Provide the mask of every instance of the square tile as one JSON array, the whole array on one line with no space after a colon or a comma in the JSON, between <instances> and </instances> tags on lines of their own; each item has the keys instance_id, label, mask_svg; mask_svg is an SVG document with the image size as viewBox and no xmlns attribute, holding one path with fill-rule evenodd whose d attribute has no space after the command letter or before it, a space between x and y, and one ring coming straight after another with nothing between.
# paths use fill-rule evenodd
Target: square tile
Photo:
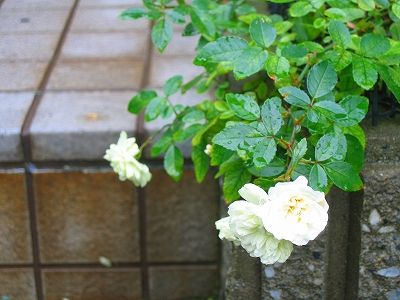
<instances>
[{"instance_id":1,"label":"square tile","mask_svg":"<svg viewBox=\"0 0 400 300\"><path fill-rule=\"evenodd\" d=\"M44 298L47 300L61 300L65 298L73 300L141 300L140 273L137 269L117 270L113 269L103 270L67 269L69 270L44 270L43 273Z\"/></svg>"},{"instance_id":2,"label":"square tile","mask_svg":"<svg viewBox=\"0 0 400 300\"><path fill-rule=\"evenodd\" d=\"M81 62L78 61L74 62L59 62L56 66L51 75L47 87L48 89L59 90L93 90L132 89L137 89L140 87L143 73L144 62L140 61L103 61L93 62L83 61Z\"/></svg>"},{"instance_id":3,"label":"square tile","mask_svg":"<svg viewBox=\"0 0 400 300\"><path fill-rule=\"evenodd\" d=\"M36 90L39 86L47 67L47 63L41 62L0 62L0 91L17 91Z\"/></svg>"},{"instance_id":4,"label":"square tile","mask_svg":"<svg viewBox=\"0 0 400 300\"><path fill-rule=\"evenodd\" d=\"M47 92L42 99L37 111L30 129L32 145L33 160L102 160L106 149L118 140L119 133L124 130L132 135L135 128L136 118L125 109L134 92Z\"/></svg>"},{"instance_id":5,"label":"square tile","mask_svg":"<svg viewBox=\"0 0 400 300\"><path fill-rule=\"evenodd\" d=\"M58 35L54 34L46 34L0 34L0 60L9 60L7 61L24 60L47 61L52 57L54 52L57 45L58 39Z\"/></svg>"},{"instance_id":6,"label":"square tile","mask_svg":"<svg viewBox=\"0 0 400 300\"><path fill-rule=\"evenodd\" d=\"M13 300L35 300L36 299L35 283L33 274L33 270L29 269L0 269L0 283L1 281L0 290L0 295L8 297L8 299Z\"/></svg>"},{"instance_id":7,"label":"square tile","mask_svg":"<svg viewBox=\"0 0 400 300\"><path fill-rule=\"evenodd\" d=\"M145 33L137 32L131 32L117 33L70 33L67 37L66 41L61 52L61 60L82 59L123 59L136 58L144 60L147 54L148 42L148 37Z\"/></svg>"},{"instance_id":8,"label":"square tile","mask_svg":"<svg viewBox=\"0 0 400 300\"><path fill-rule=\"evenodd\" d=\"M0 264L28 263L32 262L31 241L29 222L28 204L26 199L25 176L22 169L7 171L0 171L0 237ZM0 279L0 291L3 283Z\"/></svg>"},{"instance_id":9,"label":"square tile","mask_svg":"<svg viewBox=\"0 0 400 300\"><path fill-rule=\"evenodd\" d=\"M122 11L121 8L84 8L77 11L73 21L71 25L70 32L101 32L122 31L126 31L139 30L144 32L148 31L150 24L147 19L141 19L132 21L130 20L121 20L119 17Z\"/></svg>"},{"instance_id":10,"label":"square tile","mask_svg":"<svg viewBox=\"0 0 400 300\"><path fill-rule=\"evenodd\" d=\"M29 33L52 32L60 33L63 29L65 25L68 15L69 10L41 10L34 13L31 12L33 11L21 9L23 10L11 11L0 9L0 33Z\"/></svg>"},{"instance_id":11,"label":"square tile","mask_svg":"<svg viewBox=\"0 0 400 300\"><path fill-rule=\"evenodd\" d=\"M34 94L32 93L4 93L0 92L0 161L23 161L23 154L21 142L21 132L23 123L26 115L33 100Z\"/></svg>"},{"instance_id":12,"label":"square tile","mask_svg":"<svg viewBox=\"0 0 400 300\"><path fill-rule=\"evenodd\" d=\"M218 293L219 272L217 266L182 266L178 267L150 267L149 272L150 300L156 300L190 299L213 299Z\"/></svg>"},{"instance_id":13,"label":"square tile","mask_svg":"<svg viewBox=\"0 0 400 300\"><path fill-rule=\"evenodd\" d=\"M113 262L135 262L139 260L139 240L137 202L134 186L128 182L121 183L113 172L103 170L84 170L65 173L41 170L34 174L35 193L37 205L37 213L41 261L47 263L97 263L101 256L106 257Z\"/></svg>"},{"instance_id":14,"label":"square tile","mask_svg":"<svg viewBox=\"0 0 400 300\"><path fill-rule=\"evenodd\" d=\"M20 9L29 10L37 11L50 9L53 10L65 10L71 8L74 2L75 1L69 0L59 0L55 1L53 0L4 0L1 9L4 10L22 10Z\"/></svg>"},{"instance_id":15,"label":"square tile","mask_svg":"<svg viewBox=\"0 0 400 300\"><path fill-rule=\"evenodd\" d=\"M192 79L196 76L203 72L203 68L193 65L193 56L164 56L154 55L151 62L151 66L148 86L156 88L158 87L162 87L167 80L171 77L177 75L182 75L184 79L184 83Z\"/></svg>"},{"instance_id":16,"label":"square tile","mask_svg":"<svg viewBox=\"0 0 400 300\"><path fill-rule=\"evenodd\" d=\"M218 206L219 198L217 181L208 175L202 184L197 184L192 171L185 171L182 181L176 183L162 170L152 170L153 177L146 189L147 221L147 253L149 262L178 262L217 261L218 257L218 239L214 223L218 217Z\"/></svg>"}]
</instances>

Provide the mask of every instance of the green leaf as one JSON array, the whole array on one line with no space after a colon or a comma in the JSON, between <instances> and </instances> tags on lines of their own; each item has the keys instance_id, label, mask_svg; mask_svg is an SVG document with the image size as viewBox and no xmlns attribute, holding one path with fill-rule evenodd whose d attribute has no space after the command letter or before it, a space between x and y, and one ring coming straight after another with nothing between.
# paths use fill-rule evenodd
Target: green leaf
<instances>
[{"instance_id":1,"label":"green leaf","mask_svg":"<svg viewBox=\"0 0 400 300\"><path fill-rule=\"evenodd\" d=\"M338 8L334 7L332 8L326 9L324 12L325 15L332 19L340 20L341 21L346 22L350 22L364 17L366 13L362 10L357 8Z\"/></svg>"},{"instance_id":2,"label":"green leaf","mask_svg":"<svg viewBox=\"0 0 400 300\"><path fill-rule=\"evenodd\" d=\"M317 109L316 110L320 112L328 118L334 121L342 120L343 119L347 117L346 110L338 104L332 101L322 101L315 103L313 107Z\"/></svg>"},{"instance_id":3,"label":"green leaf","mask_svg":"<svg viewBox=\"0 0 400 300\"><path fill-rule=\"evenodd\" d=\"M292 155L292 159L291 160L290 165L292 168L296 168L295 167L302 157L306 154L307 150L307 141L305 137L298 142L294 148Z\"/></svg>"},{"instance_id":4,"label":"green leaf","mask_svg":"<svg viewBox=\"0 0 400 300\"><path fill-rule=\"evenodd\" d=\"M187 127L183 127L176 131L173 136L174 141L179 142L185 141L187 139L192 137L199 131L203 128L203 125L199 124L194 124Z\"/></svg>"},{"instance_id":5,"label":"green leaf","mask_svg":"<svg viewBox=\"0 0 400 300\"><path fill-rule=\"evenodd\" d=\"M347 127L343 128L343 133L347 135L350 135L354 137L358 140L360 144L363 148L364 149L366 145L366 139L364 131L361 127L360 125L353 125L355 126Z\"/></svg>"},{"instance_id":6,"label":"green leaf","mask_svg":"<svg viewBox=\"0 0 400 300\"><path fill-rule=\"evenodd\" d=\"M179 148L174 145L171 145L168 149L165 155L164 160L164 167L166 171L175 181L179 181L181 178L183 174L183 170L184 160L182 153Z\"/></svg>"},{"instance_id":7,"label":"green leaf","mask_svg":"<svg viewBox=\"0 0 400 300\"><path fill-rule=\"evenodd\" d=\"M374 0L358 0L358 6L365 11L373 11L375 8L375 4Z\"/></svg>"},{"instance_id":8,"label":"green leaf","mask_svg":"<svg viewBox=\"0 0 400 300\"><path fill-rule=\"evenodd\" d=\"M190 14L193 26L208 40L212 40L215 38L216 34L216 30L215 26L214 21L208 11L204 11L199 9L192 6L192 9Z\"/></svg>"},{"instance_id":9,"label":"green leaf","mask_svg":"<svg viewBox=\"0 0 400 300\"><path fill-rule=\"evenodd\" d=\"M172 95L179 91L178 90L181 86L183 81L183 77L179 75L177 75L168 79L164 85L163 89L164 93L167 97Z\"/></svg>"},{"instance_id":10,"label":"green leaf","mask_svg":"<svg viewBox=\"0 0 400 300\"><path fill-rule=\"evenodd\" d=\"M223 147L215 144L212 149L211 154L211 164L212 166L216 166L221 164L229 159L234 153L234 152Z\"/></svg>"},{"instance_id":11,"label":"green leaf","mask_svg":"<svg viewBox=\"0 0 400 300\"><path fill-rule=\"evenodd\" d=\"M237 163L234 168L231 169L225 174L223 182L223 192L226 203L230 203L240 198L238 191L245 184L250 182L252 176L247 170L243 163Z\"/></svg>"},{"instance_id":12,"label":"green leaf","mask_svg":"<svg viewBox=\"0 0 400 300\"><path fill-rule=\"evenodd\" d=\"M279 92L283 97L285 101L294 106L302 107L303 108L308 108L311 103L311 101L308 95L303 91L295 87L291 86L287 86L279 89Z\"/></svg>"},{"instance_id":13,"label":"green leaf","mask_svg":"<svg viewBox=\"0 0 400 300\"><path fill-rule=\"evenodd\" d=\"M283 48L281 52L282 56L283 56L289 59L296 59L301 58L307 55L308 51L307 50L304 46L291 44L293 45L288 45L284 47Z\"/></svg>"},{"instance_id":14,"label":"green leaf","mask_svg":"<svg viewBox=\"0 0 400 300\"><path fill-rule=\"evenodd\" d=\"M393 3L392 7L392 11L394 15L398 18L400 18L400 2L397 2Z\"/></svg>"},{"instance_id":15,"label":"green leaf","mask_svg":"<svg viewBox=\"0 0 400 300\"><path fill-rule=\"evenodd\" d=\"M351 42L350 32L343 22L342 22L335 20L331 20L328 26L328 30L330 35L331 36L334 43L345 49L348 47Z\"/></svg>"},{"instance_id":16,"label":"green leaf","mask_svg":"<svg viewBox=\"0 0 400 300\"><path fill-rule=\"evenodd\" d=\"M236 79L240 80L250 76L265 68L264 67L268 57L268 54L269 53L258 47L248 47L243 50L239 57L234 61L233 70Z\"/></svg>"},{"instance_id":17,"label":"green leaf","mask_svg":"<svg viewBox=\"0 0 400 300\"><path fill-rule=\"evenodd\" d=\"M151 155L152 157L156 157L165 152L170 146L172 142L172 131L169 129L165 131L165 132L152 147L151 150Z\"/></svg>"},{"instance_id":18,"label":"green leaf","mask_svg":"<svg viewBox=\"0 0 400 300\"><path fill-rule=\"evenodd\" d=\"M160 18L155 24L152 30L151 37L153 42L157 49L161 52L163 52L171 40L173 35L173 30L172 25L170 21L164 18Z\"/></svg>"},{"instance_id":19,"label":"green leaf","mask_svg":"<svg viewBox=\"0 0 400 300\"><path fill-rule=\"evenodd\" d=\"M315 164L311 169L309 176L309 183L311 187L315 190L322 191L322 192L326 191L326 189L328 185L328 181L327 176L325 171L319 164Z\"/></svg>"},{"instance_id":20,"label":"green leaf","mask_svg":"<svg viewBox=\"0 0 400 300\"><path fill-rule=\"evenodd\" d=\"M295 17L301 17L306 15L312 11L313 11L313 7L312 6L309 2L305 1L298 1L290 6L289 11L290 16Z\"/></svg>"},{"instance_id":21,"label":"green leaf","mask_svg":"<svg viewBox=\"0 0 400 300\"><path fill-rule=\"evenodd\" d=\"M369 101L367 97L353 95L349 95L339 102L340 106L344 108L347 114L347 118L339 120L339 124L343 126L351 126L355 125L359 123L363 120L365 116L368 111Z\"/></svg>"},{"instance_id":22,"label":"green leaf","mask_svg":"<svg viewBox=\"0 0 400 300\"><path fill-rule=\"evenodd\" d=\"M361 172L362 169L364 165L364 148L358 139L354 136L350 135L346 135L347 146L347 151L345 161L349 163L350 163L357 172Z\"/></svg>"},{"instance_id":23,"label":"green leaf","mask_svg":"<svg viewBox=\"0 0 400 300\"><path fill-rule=\"evenodd\" d=\"M379 74L386 84L389 89L393 94L396 98L399 103L400 101L400 71L397 67L397 71L385 65L381 64L377 64L376 66L379 73Z\"/></svg>"},{"instance_id":24,"label":"green leaf","mask_svg":"<svg viewBox=\"0 0 400 300\"><path fill-rule=\"evenodd\" d=\"M307 86L309 94L313 97L316 98L322 97L332 91L335 86L337 82L337 75L334 69L329 61L323 61L313 66L308 74L307 79Z\"/></svg>"},{"instance_id":25,"label":"green leaf","mask_svg":"<svg viewBox=\"0 0 400 300\"><path fill-rule=\"evenodd\" d=\"M275 157L269 164L262 168L258 169L254 167L249 168L249 170L254 176L261 177L274 177L280 175L285 169L285 161L284 161L278 157Z\"/></svg>"},{"instance_id":26,"label":"green leaf","mask_svg":"<svg viewBox=\"0 0 400 300\"><path fill-rule=\"evenodd\" d=\"M351 52L345 50L338 47L335 49L324 52L324 58L330 60L332 63L336 71L340 71L346 68L347 66L351 64L352 60L352 56Z\"/></svg>"},{"instance_id":27,"label":"green leaf","mask_svg":"<svg viewBox=\"0 0 400 300\"><path fill-rule=\"evenodd\" d=\"M194 166L195 174L197 182L202 182L204 179L209 169L210 162L210 158L209 157L204 151L206 147L206 143L204 141L198 145L193 147L191 156Z\"/></svg>"},{"instance_id":28,"label":"green leaf","mask_svg":"<svg viewBox=\"0 0 400 300\"><path fill-rule=\"evenodd\" d=\"M363 183L357 171L352 166L352 165L346 162L339 161L335 161L324 165L324 168L328 176L333 182L338 187L345 191L358 191L363 187Z\"/></svg>"},{"instance_id":29,"label":"green leaf","mask_svg":"<svg viewBox=\"0 0 400 300\"><path fill-rule=\"evenodd\" d=\"M362 54L368 57L378 57L386 53L390 48L390 43L389 39L388 39L382 35L373 33L368 33L363 36L362 37L360 43L360 47Z\"/></svg>"},{"instance_id":30,"label":"green leaf","mask_svg":"<svg viewBox=\"0 0 400 300\"><path fill-rule=\"evenodd\" d=\"M288 60L285 57L276 55L269 55L268 59L267 60L266 67L268 74L270 77L275 76L280 77L284 76L288 74L290 68L290 64Z\"/></svg>"},{"instance_id":31,"label":"green leaf","mask_svg":"<svg viewBox=\"0 0 400 300\"><path fill-rule=\"evenodd\" d=\"M195 62L201 65L207 62L212 62L216 63L223 62L233 62L236 58L240 56L243 50L248 46L246 41L240 38L236 37L231 37L222 37L213 42L207 43L198 53Z\"/></svg>"},{"instance_id":32,"label":"green leaf","mask_svg":"<svg viewBox=\"0 0 400 300\"><path fill-rule=\"evenodd\" d=\"M151 121L157 118L164 110L168 105L166 99L163 97L154 97L147 106L145 112L145 121Z\"/></svg>"},{"instance_id":33,"label":"green leaf","mask_svg":"<svg viewBox=\"0 0 400 300\"><path fill-rule=\"evenodd\" d=\"M343 161L345 158L347 151L347 143L345 135L342 133L336 132L336 137L338 141L337 151L335 153L331 159Z\"/></svg>"},{"instance_id":34,"label":"green leaf","mask_svg":"<svg viewBox=\"0 0 400 300\"><path fill-rule=\"evenodd\" d=\"M253 121L259 119L260 115L260 109L255 98L249 95L238 94L228 93L226 96L226 100L229 106L234 112L237 116L245 120Z\"/></svg>"},{"instance_id":35,"label":"green leaf","mask_svg":"<svg viewBox=\"0 0 400 300\"><path fill-rule=\"evenodd\" d=\"M262 121L266 129L269 134L273 135L277 134L281 127L283 122L280 110L281 108L281 99L277 97L272 97L274 98L267 99L262 106L261 111L261 115Z\"/></svg>"},{"instance_id":36,"label":"green leaf","mask_svg":"<svg viewBox=\"0 0 400 300\"><path fill-rule=\"evenodd\" d=\"M260 47L267 48L273 44L273 43L276 38L276 31L274 27L267 23L266 22L263 18L259 18L259 19L254 20L251 24L249 29L251 37Z\"/></svg>"},{"instance_id":37,"label":"green leaf","mask_svg":"<svg viewBox=\"0 0 400 300\"><path fill-rule=\"evenodd\" d=\"M128 106L128 111L134 114L138 114L143 108L147 106L150 101L156 97L157 97L157 93L155 91L151 90L143 90L132 98L129 103Z\"/></svg>"},{"instance_id":38,"label":"green leaf","mask_svg":"<svg viewBox=\"0 0 400 300\"><path fill-rule=\"evenodd\" d=\"M373 63L368 59L357 55L353 55L352 67L353 77L355 82L361 87L366 90L368 90L372 88L375 84L377 80L378 76L377 72Z\"/></svg>"},{"instance_id":39,"label":"green leaf","mask_svg":"<svg viewBox=\"0 0 400 300\"><path fill-rule=\"evenodd\" d=\"M123 19L138 19L147 16L149 11L147 9L143 8L130 8L123 11L120 16Z\"/></svg>"},{"instance_id":40,"label":"green leaf","mask_svg":"<svg viewBox=\"0 0 400 300\"><path fill-rule=\"evenodd\" d=\"M335 134L333 133L328 133L321 137L318 141L316 145L315 152L315 157L317 161L324 161L330 159L336 152L338 148L338 142L339 142Z\"/></svg>"},{"instance_id":41,"label":"green leaf","mask_svg":"<svg viewBox=\"0 0 400 300\"><path fill-rule=\"evenodd\" d=\"M277 150L277 146L275 140L272 138L264 138L263 141L256 145L253 152L253 162L256 168L261 168L265 166L271 162L274 158Z\"/></svg>"},{"instance_id":42,"label":"green leaf","mask_svg":"<svg viewBox=\"0 0 400 300\"><path fill-rule=\"evenodd\" d=\"M264 189L264 190L268 190L268 189L276 184L276 183L273 179L263 178L258 178L254 180L254 184Z\"/></svg>"},{"instance_id":43,"label":"green leaf","mask_svg":"<svg viewBox=\"0 0 400 300\"><path fill-rule=\"evenodd\" d=\"M213 137L213 143L221 146L229 150L236 151L240 143L244 141L247 135L255 131L255 129L245 124L240 123L236 123L226 127Z\"/></svg>"}]
</instances>

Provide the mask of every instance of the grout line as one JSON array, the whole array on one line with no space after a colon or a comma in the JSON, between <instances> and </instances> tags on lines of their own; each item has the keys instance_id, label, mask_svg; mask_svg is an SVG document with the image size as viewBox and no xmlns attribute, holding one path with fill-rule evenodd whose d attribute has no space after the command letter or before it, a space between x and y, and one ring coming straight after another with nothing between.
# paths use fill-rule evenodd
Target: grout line
<instances>
[{"instance_id":1,"label":"grout line","mask_svg":"<svg viewBox=\"0 0 400 300\"><path fill-rule=\"evenodd\" d=\"M28 206L31 235L33 260L33 267L37 299L42 300L44 299L43 287L40 264L40 250L38 232L37 215L34 191L33 174L34 167L30 162L32 159L30 131L34 116L37 110L43 95L43 93L36 93L23 123L21 133L21 141L23 150L25 165L26 187ZM60 36L54 52L48 64L42 79L39 85L39 90L44 90L60 54L60 52L73 19L79 0L75 0L71 8L63 30Z\"/></svg>"}]
</instances>

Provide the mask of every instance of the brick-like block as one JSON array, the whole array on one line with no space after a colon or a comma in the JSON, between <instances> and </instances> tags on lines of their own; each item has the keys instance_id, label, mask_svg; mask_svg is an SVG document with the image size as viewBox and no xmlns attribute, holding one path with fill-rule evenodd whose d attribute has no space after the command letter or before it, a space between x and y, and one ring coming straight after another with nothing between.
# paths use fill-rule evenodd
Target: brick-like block
<instances>
[{"instance_id":1,"label":"brick-like block","mask_svg":"<svg viewBox=\"0 0 400 300\"><path fill-rule=\"evenodd\" d=\"M44 296L45 300L59 300L67 298L73 300L137 300L141 300L140 273L138 269L109 269L105 270L99 269L82 269L52 270L49 269L42 271Z\"/></svg>"},{"instance_id":2,"label":"brick-like block","mask_svg":"<svg viewBox=\"0 0 400 300\"><path fill-rule=\"evenodd\" d=\"M21 300L34 300L36 299L35 283L32 269L26 269L22 268L20 269L0 269L0 294L4 299Z\"/></svg>"},{"instance_id":3,"label":"brick-like block","mask_svg":"<svg viewBox=\"0 0 400 300\"><path fill-rule=\"evenodd\" d=\"M0 171L0 237L0 264L28 263L32 261L31 246L31 240L29 224L29 220L28 205L26 197L25 178L22 168L17 170ZM3 284L1 280L0 291Z\"/></svg>"},{"instance_id":4,"label":"brick-like block","mask_svg":"<svg viewBox=\"0 0 400 300\"><path fill-rule=\"evenodd\" d=\"M33 100L33 93L0 93L0 104L1 102L0 111L0 161L23 161L23 154L20 135L25 116Z\"/></svg>"},{"instance_id":5,"label":"brick-like block","mask_svg":"<svg viewBox=\"0 0 400 300\"><path fill-rule=\"evenodd\" d=\"M150 73L149 87L162 87L169 78L176 75L182 75L185 82L186 82L203 72L203 68L193 65L193 56L163 56L155 55L152 57Z\"/></svg>"},{"instance_id":6,"label":"brick-like block","mask_svg":"<svg viewBox=\"0 0 400 300\"><path fill-rule=\"evenodd\" d=\"M37 213L41 260L47 263L75 263L90 262L95 263L99 261L99 257L103 256L115 262L134 262L139 260L139 241L137 203L135 188L129 182L121 183L115 174L109 171L95 170L79 172L57 173L46 173L44 169L34 175L35 194L37 203Z\"/></svg>"},{"instance_id":7,"label":"brick-like block","mask_svg":"<svg viewBox=\"0 0 400 300\"><path fill-rule=\"evenodd\" d=\"M10 11L2 9L0 11L0 33L33 33L52 32L59 33L63 30L66 20L68 16L68 10L43 10L37 11L33 13L29 10L24 10Z\"/></svg>"},{"instance_id":8,"label":"brick-like block","mask_svg":"<svg viewBox=\"0 0 400 300\"><path fill-rule=\"evenodd\" d=\"M148 261L153 262L164 262L216 261L218 257L218 244L217 235L214 223L218 214L218 189L217 182L209 175L202 184L197 184L192 171L185 171L182 181L174 183L164 171L152 170L153 177L146 189L147 225L147 241Z\"/></svg>"},{"instance_id":9,"label":"brick-like block","mask_svg":"<svg viewBox=\"0 0 400 300\"><path fill-rule=\"evenodd\" d=\"M125 32L121 33L70 33L67 37L61 53L61 60L73 60L79 59L83 60L98 59L128 59L132 58L143 59L146 54L148 37L146 34L138 32Z\"/></svg>"},{"instance_id":10,"label":"brick-like block","mask_svg":"<svg viewBox=\"0 0 400 300\"><path fill-rule=\"evenodd\" d=\"M191 56L193 60L195 56L196 51L195 50L198 44L199 36L182 36L183 28L174 28L174 33L171 41L163 53L159 55L160 56ZM158 57L158 52L156 49L155 52Z\"/></svg>"},{"instance_id":11,"label":"brick-like block","mask_svg":"<svg viewBox=\"0 0 400 300\"><path fill-rule=\"evenodd\" d=\"M35 12L45 10L67 10L72 7L74 2L71 0L56 0L58 1L50 0L17 0L19 1L11 0L4 0L1 9L4 10L30 10Z\"/></svg>"},{"instance_id":12,"label":"brick-like block","mask_svg":"<svg viewBox=\"0 0 400 300\"><path fill-rule=\"evenodd\" d=\"M140 30L145 34L148 30L150 25L148 19L141 19L132 21L130 20L121 20L119 17L123 9L119 8L81 8L76 13L70 29L71 32L101 32L124 31Z\"/></svg>"},{"instance_id":13,"label":"brick-like block","mask_svg":"<svg viewBox=\"0 0 400 300\"><path fill-rule=\"evenodd\" d=\"M195 299L209 299L217 294L219 278L218 266L211 265L213 266L188 266L154 267L150 267L149 272L150 298L152 300Z\"/></svg>"},{"instance_id":14,"label":"brick-like block","mask_svg":"<svg viewBox=\"0 0 400 300\"><path fill-rule=\"evenodd\" d=\"M17 91L36 90L39 86L45 72L48 63L42 62L0 62L0 91Z\"/></svg>"},{"instance_id":15,"label":"brick-like block","mask_svg":"<svg viewBox=\"0 0 400 300\"><path fill-rule=\"evenodd\" d=\"M0 60L17 60L21 59L25 60L48 61L52 56L55 50L57 43L58 39L58 35L54 34L46 33L40 34L4 34L0 35Z\"/></svg>"},{"instance_id":16,"label":"brick-like block","mask_svg":"<svg viewBox=\"0 0 400 300\"><path fill-rule=\"evenodd\" d=\"M85 8L90 7L90 8L97 7L114 7L121 6L125 8L128 7L142 6L143 4L141 0L81 0L79 4L79 7Z\"/></svg>"},{"instance_id":17,"label":"brick-like block","mask_svg":"<svg viewBox=\"0 0 400 300\"><path fill-rule=\"evenodd\" d=\"M51 90L102 90L125 89L138 89L141 83L144 65L143 61L127 61L125 60L121 61L93 61L59 62L56 66L52 73L47 87Z\"/></svg>"},{"instance_id":18,"label":"brick-like block","mask_svg":"<svg viewBox=\"0 0 400 300\"><path fill-rule=\"evenodd\" d=\"M399 254L400 246L400 193L399 189L400 185L400 165L396 164L389 165L381 164L368 164L363 172L365 183L365 193L364 206L361 220L362 224L362 239L360 263L360 286L359 295L360 299L382 299L385 294L391 292L400 286L400 277L390 277L380 270L393 267L398 269L400 266L400 258Z\"/></svg>"},{"instance_id":19,"label":"brick-like block","mask_svg":"<svg viewBox=\"0 0 400 300\"><path fill-rule=\"evenodd\" d=\"M115 143L118 139L120 131L125 130L132 136L135 126L135 117L126 110L127 103L134 92L67 92L63 93L49 92L44 95L34 118L31 128L33 160L102 160L105 152L111 143Z\"/></svg>"},{"instance_id":20,"label":"brick-like block","mask_svg":"<svg viewBox=\"0 0 400 300\"><path fill-rule=\"evenodd\" d=\"M318 300L323 299L324 265L325 238L324 235L319 237L315 240L310 242L305 246L300 247L294 246L294 250L288 260L282 264L276 263L273 265L263 266L262 279L262 300L289 299L301 299Z\"/></svg>"}]
</instances>

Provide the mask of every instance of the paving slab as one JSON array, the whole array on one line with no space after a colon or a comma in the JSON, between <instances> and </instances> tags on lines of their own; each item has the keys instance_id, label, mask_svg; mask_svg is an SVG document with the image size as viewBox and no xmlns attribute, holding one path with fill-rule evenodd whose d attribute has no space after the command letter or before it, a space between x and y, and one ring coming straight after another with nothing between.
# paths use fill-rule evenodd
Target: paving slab
<instances>
[{"instance_id":1,"label":"paving slab","mask_svg":"<svg viewBox=\"0 0 400 300\"><path fill-rule=\"evenodd\" d=\"M6 296L8 299L19 300L33 300L37 299L35 289L35 285L33 271L32 269L24 268L19 268L17 269L4 269L0 270L1 294L2 296Z\"/></svg>"},{"instance_id":2,"label":"paving slab","mask_svg":"<svg viewBox=\"0 0 400 300\"><path fill-rule=\"evenodd\" d=\"M127 20L121 20L119 16L123 10L120 8L82 8L76 12L74 19L71 25L70 32L101 32L124 31L145 31L149 29L150 24L148 20L144 19L134 20L135 21Z\"/></svg>"},{"instance_id":3,"label":"paving slab","mask_svg":"<svg viewBox=\"0 0 400 300\"><path fill-rule=\"evenodd\" d=\"M15 11L9 11L1 8L0 13L0 33L32 33L53 32L60 33L63 29L67 19L69 11L67 10L40 10L34 13L28 9L23 9Z\"/></svg>"},{"instance_id":4,"label":"paving slab","mask_svg":"<svg viewBox=\"0 0 400 300\"><path fill-rule=\"evenodd\" d=\"M27 10L27 9L35 11L46 10L50 9L53 10L67 10L71 8L74 3L73 0L41 0L4 0L4 1L1 7L2 10L20 10L22 9Z\"/></svg>"},{"instance_id":5,"label":"paving slab","mask_svg":"<svg viewBox=\"0 0 400 300\"><path fill-rule=\"evenodd\" d=\"M185 37L181 35L183 29L179 28L174 28L174 33L171 41L167 47L161 55L155 51L155 55L159 55L163 57L166 56L191 56L193 60L195 56L195 50L198 44L199 36L193 36Z\"/></svg>"},{"instance_id":6,"label":"paving slab","mask_svg":"<svg viewBox=\"0 0 400 300\"><path fill-rule=\"evenodd\" d=\"M0 62L0 91L18 91L35 90L38 88L46 70L48 63L46 62Z\"/></svg>"},{"instance_id":7,"label":"paving slab","mask_svg":"<svg viewBox=\"0 0 400 300\"><path fill-rule=\"evenodd\" d=\"M144 65L143 61L133 61L93 61L59 62L55 67L50 77L47 87L48 89L57 90L102 90L125 89L138 89L141 84L141 79L143 75L143 69Z\"/></svg>"},{"instance_id":8,"label":"paving slab","mask_svg":"<svg viewBox=\"0 0 400 300\"><path fill-rule=\"evenodd\" d=\"M0 34L0 60L12 61L19 60L42 61L48 61L52 56L56 48L59 37L57 34L44 33L42 34Z\"/></svg>"},{"instance_id":9,"label":"paving slab","mask_svg":"<svg viewBox=\"0 0 400 300\"><path fill-rule=\"evenodd\" d=\"M23 154L20 135L25 116L33 100L34 93L0 93L0 161L23 161Z\"/></svg>"},{"instance_id":10,"label":"paving slab","mask_svg":"<svg viewBox=\"0 0 400 300\"><path fill-rule=\"evenodd\" d=\"M120 131L125 130L132 136L135 128L135 117L126 110L127 104L134 91L116 92L46 92L39 106L31 127L33 160L101 160L109 144L117 142Z\"/></svg>"},{"instance_id":11,"label":"paving slab","mask_svg":"<svg viewBox=\"0 0 400 300\"><path fill-rule=\"evenodd\" d=\"M78 7L120 7L118 6L127 7L134 7L141 6L143 5L142 0L81 0Z\"/></svg>"},{"instance_id":12,"label":"paving slab","mask_svg":"<svg viewBox=\"0 0 400 300\"><path fill-rule=\"evenodd\" d=\"M147 52L148 44L148 36L140 32L124 32L122 33L115 32L111 33L71 33L68 35L62 50L60 60L72 60L77 59L81 60L102 59L124 59L135 58L144 60Z\"/></svg>"}]
</instances>

